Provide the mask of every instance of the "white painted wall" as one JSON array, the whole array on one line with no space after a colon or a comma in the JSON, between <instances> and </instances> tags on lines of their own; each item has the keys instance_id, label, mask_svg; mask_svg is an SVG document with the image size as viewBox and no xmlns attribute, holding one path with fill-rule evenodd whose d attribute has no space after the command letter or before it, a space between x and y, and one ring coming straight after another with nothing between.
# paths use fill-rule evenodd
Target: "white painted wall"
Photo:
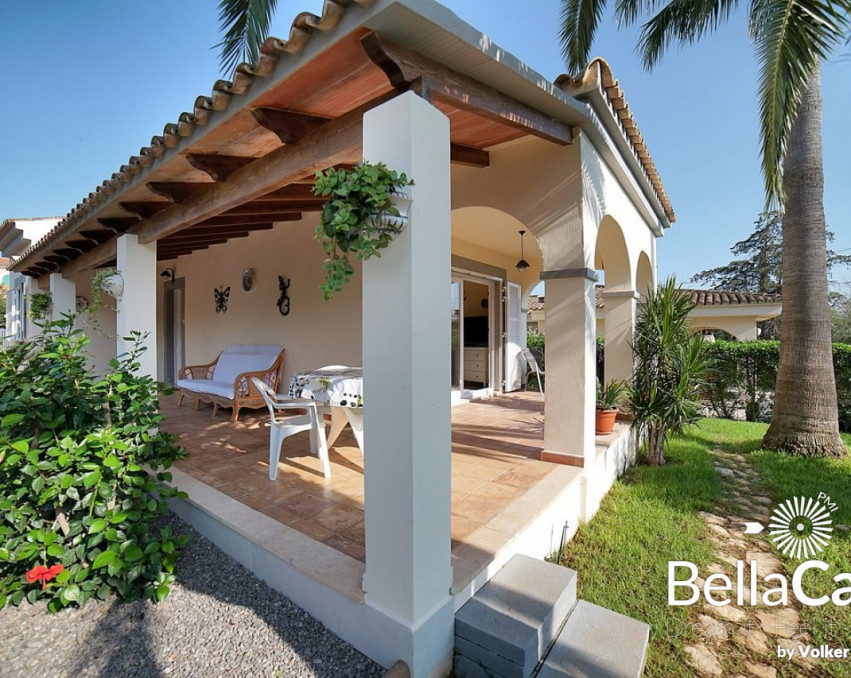
<instances>
[{"instance_id":1,"label":"white painted wall","mask_svg":"<svg viewBox=\"0 0 851 678\"><path fill-rule=\"evenodd\" d=\"M283 382L286 387L293 373L328 364L361 365L361 289L360 262L355 262L356 273L352 282L330 300L324 301L318 287L323 281L322 263L325 257L319 243L313 240L317 215L307 215L303 221L278 223L273 230L261 231L167 262L160 262L159 271L168 266L175 269L175 278L185 278L186 292L185 340L187 365L211 362L228 343L281 344L286 350ZM287 316L281 316L276 305L279 295L278 276L290 278L291 313ZM165 353L163 289L166 283L157 277L160 349L161 355ZM216 313L213 289L221 286L230 287L227 313ZM250 292L243 291L241 284L243 271L248 268L255 270L254 287ZM388 309L388 317L392 317L392 309Z\"/></svg>"}]
</instances>

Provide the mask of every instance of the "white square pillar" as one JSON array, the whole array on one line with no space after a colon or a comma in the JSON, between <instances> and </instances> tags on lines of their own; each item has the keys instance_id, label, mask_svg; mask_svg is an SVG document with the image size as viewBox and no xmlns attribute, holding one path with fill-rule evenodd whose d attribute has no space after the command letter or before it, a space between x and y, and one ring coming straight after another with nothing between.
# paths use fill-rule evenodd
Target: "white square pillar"
<instances>
[{"instance_id":1,"label":"white square pillar","mask_svg":"<svg viewBox=\"0 0 851 678\"><path fill-rule=\"evenodd\" d=\"M49 277L49 286L52 299L52 320L56 321L61 319L63 314L68 315L76 312L76 284L74 279L67 279L63 277L61 273L51 273Z\"/></svg>"},{"instance_id":2,"label":"white square pillar","mask_svg":"<svg viewBox=\"0 0 851 678\"><path fill-rule=\"evenodd\" d=\"M398 645L399 658L408 664L414 678L431 675L437 668L451 669L454 617L450 588L452 581L450 525L450 316L447 298L451 266L449 121L443 114L410 91L364 114L364 159L405 173L417 183L409 189L413 199L406 229L377 257L363 263L363 328L366 564L364 580L365 602L398 621L405 641Z\"/></svg>"},{"instance_id":3,"label":"white square pillar","mask_svg":"<svg viewBox=\"0 0 851 678\"><path fill-rule=\"evenodd\" d=\"M543 272L542 278L546 280L546 384L544 450L541 455L542 460L577 466L585 466L585 456L595 454L596 359L595 334L595 276L593 271L585 269Z\"/></svg>"},{"instance_id":4,"label":"white square pillar","mask_svg":"<svg viewBox=\"0 0 851 678\"><path fill-rule=\"evenodd\" d=\"M124 234L117 239L117 270L122 275L124 283L123 295L117 301L116 331L117 335L117 355L125 353L132 347L132 342L126 340L131 331L139 331L145 336L143 343L146 349L139 360L141 366L140 373L149 375L156 379L157 374L156 321L156 304L157 270L156 242L141 245L136 234Z\"/></svg>"},{"instance_id":5,"label":"white square pillar","mask_svg":"<svg viewBox=\"0 0 851 678\"><path fill-rule=\"evenodd\" d=\"M636 305L639 295L632 290L625 291L612 291L603 293L605 313L604 319L605 357L605 379L607 383L613 380L631 381L633 365L633 354L632 345L636 314Z\"/></svg>"}]
</instances>

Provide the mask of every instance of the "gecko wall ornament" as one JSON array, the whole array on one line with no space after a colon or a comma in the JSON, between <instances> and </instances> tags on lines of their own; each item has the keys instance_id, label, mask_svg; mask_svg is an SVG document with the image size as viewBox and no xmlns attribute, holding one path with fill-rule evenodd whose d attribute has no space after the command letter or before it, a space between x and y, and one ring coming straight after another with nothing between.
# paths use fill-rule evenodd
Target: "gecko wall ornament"
<instances>
[{"instance_id":1,"label":"gecko wall ornament","mask_svg":"<svg viewBox=\"0 0 851 678\"><path fill-rule=\"evenodd\" d=\"M291 281L288 277L285 282L283 277L279 274L278 278L279 284L280 296L276 304L282 316L288 315L290 311L290 298L288 295L288 291Z\"/></svg>"}]
</instances>

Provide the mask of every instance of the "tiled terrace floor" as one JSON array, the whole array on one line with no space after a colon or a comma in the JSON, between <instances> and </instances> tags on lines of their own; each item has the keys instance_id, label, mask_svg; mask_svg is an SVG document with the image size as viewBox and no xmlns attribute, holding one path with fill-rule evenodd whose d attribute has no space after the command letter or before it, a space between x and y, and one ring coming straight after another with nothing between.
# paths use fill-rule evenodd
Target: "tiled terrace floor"
<instances>
[{"instance_id":1,"label":"tiled terrace floor","mask_svg":"<svg viewBox=\"0 0 851 678\"><path fill-rule=\"evenodd\" d=\"M242 410L239 422L231 423L229 409L214 418L208 405L195 412L191 403L177 409L177 396L162 398L161 409L167 420L164 428L179 435L190 456L175 466L204 483L277 520L356 559L364 561L363 459L348 427L330 450L331 479L324 479L319 459L310 454L307 432L284 440L277 480L268 480L268 412L264 410ZM537 460L543 444L543 397L530 391L457 406L452 411L451 531L453 555L474 530L495 542L507 542L516 527L506 520L503 534L490 522L530 487L559 466Z\"/></svg>"}]
</instances>

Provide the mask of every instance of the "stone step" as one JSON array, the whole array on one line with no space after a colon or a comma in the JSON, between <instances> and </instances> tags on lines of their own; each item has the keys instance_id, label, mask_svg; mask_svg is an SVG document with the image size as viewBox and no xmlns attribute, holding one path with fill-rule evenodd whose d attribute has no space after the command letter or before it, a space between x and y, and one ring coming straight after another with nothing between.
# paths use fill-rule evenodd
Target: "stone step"
<instances>
[{"instance_id":1,"label":"stone step","mask_svg":"<svg viewBox=\"0 0 851 678\"><path fill-rule=\"evenodd\" d=\"M456 642L455 675L461 678L528 678L553 641L576 601L576 573L572 570L522 555L516 555L456 613L455 630Z\"/></svg>"},{"instance_id":2,"label":"stone step","mask_svg":"<svg viewBox=\"0 0 851 678\"><path fill-rule=\"evenodd\" d=\"M637 678L642 675L649 638L649 626L642 622L587 602L579 600L575 606L539 672L536 678Z\"/></svg>"}]
</instances>

